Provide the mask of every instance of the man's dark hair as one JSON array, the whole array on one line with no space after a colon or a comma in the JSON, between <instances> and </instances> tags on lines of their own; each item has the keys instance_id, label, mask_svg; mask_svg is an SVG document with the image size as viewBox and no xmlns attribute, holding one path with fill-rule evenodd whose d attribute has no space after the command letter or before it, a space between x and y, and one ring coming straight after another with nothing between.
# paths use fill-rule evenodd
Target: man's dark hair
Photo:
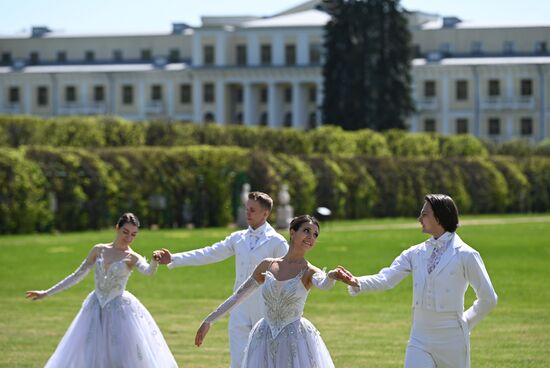
<instances>
[{"instance_id":1,"label":"man's dark hair","mask_svg":"<svg viewBox=\"0 0 550 368\"><path fill-rule=\"evenodd\" d=\"M273 201L271 197L267 194L262 192L256 191L249 193L248 198L249 199L257 201L261 206L271 212L273 205Z\"/></svg>"},{"instance_id":2,"label":"man's dark hair","mask_svg":"<svg viewBox=\"0 0 550 368\"><path fill-rule=\"evenodd\" d=\"M451 232L455 232L458 226L459 221L458 216L458 210L453 200L450 196L443 194L426 194L425 199L430 205L433 211L434 216L439 223L446 231Z\"/></svg>"}]
</instances>

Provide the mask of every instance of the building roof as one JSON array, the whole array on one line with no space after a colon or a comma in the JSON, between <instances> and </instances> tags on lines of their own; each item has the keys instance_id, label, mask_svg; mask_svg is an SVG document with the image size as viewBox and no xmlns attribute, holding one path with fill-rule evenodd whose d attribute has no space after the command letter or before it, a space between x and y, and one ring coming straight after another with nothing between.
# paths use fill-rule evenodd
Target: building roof
<instances>
[{"instance_id":1,"label":"building roof","mask_svg":"<svg viewBox=\"0 0 550 368\"><path fill-rule=\"evenodd\" d=\"M241 24L241 27L246 28L270 28L293 27L322 27L330 20L330 16L326 13L322 11L314 9L304 11L295 13L293 13L280 15L247 22Z\"/></svg>"},{"instance_id":2,"label":"building roof","mask_svg":"<svg viewBox=\"0 0 550 368\"><path fill-rule=\"evenodd\" d=\"M170 71L179 71L187 69L189 65L182 63L176 63L168 64L161 68L156 68L151 62L146 64L103 64L81 65L45 65L27 66L19 70L15 70L11 67L0 67L0 74L13 73L78 73L116 72L139 72L159 70Z\"/></svg>"},{"instance_id":3,"label":"building roof","mask_svg":"<svg viewBox=\"0 0 550 368\"><path fill-rule=\"evenodd\" d=\"M446 66L457 65L512 65L547 64L550 64L550 56L537 56L527 57L523 56L521 57L507 56L505 57L479 57L457 58L444 58L439 61L431 62L423 58L419 59L414 59L412 65L415 66L432 66L442 65Z\"/></svg>"}]
</instances>

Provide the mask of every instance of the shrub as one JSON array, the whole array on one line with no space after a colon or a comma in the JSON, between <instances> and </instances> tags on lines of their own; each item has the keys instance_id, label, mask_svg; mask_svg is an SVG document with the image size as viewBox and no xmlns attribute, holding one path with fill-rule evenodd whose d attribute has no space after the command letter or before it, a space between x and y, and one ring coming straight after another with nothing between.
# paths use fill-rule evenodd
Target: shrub
<instances>
[{"instance_id":1,"label":"shrub","mask_svg":"<svg viewBox=\"0 0 550 368\"><path fill-rule=\"evenodd\" d=\"M52 215L49 207L48 194L46 190L46 179L38 165L26 159L20 150L1 148L0 153L0 233L22 233L47 230L51 229Z\"/></svg>"},{"instance_id":2,"label":"shrub","mask_svg":"<svg viewBox=\"0 0 550 368\"><path fill-rule=\"evenodd\" d=\"M487 148L483 144L483 143L473 136L468 134L458 135L447 137L441 147L441 155L444 157L475 157L480 158L488 156Z\"/></svg>"}]
</instances>

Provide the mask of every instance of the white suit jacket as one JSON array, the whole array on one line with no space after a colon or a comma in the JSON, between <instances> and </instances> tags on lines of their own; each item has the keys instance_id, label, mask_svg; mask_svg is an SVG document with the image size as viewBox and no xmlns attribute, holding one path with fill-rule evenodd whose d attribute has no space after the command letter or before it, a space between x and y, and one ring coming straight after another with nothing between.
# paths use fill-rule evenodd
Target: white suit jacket
<instances>
[{"instance_id":1,"label":"white suit jacket","mask_svg":"<svg viewBox=\"0 0 550 368\"><path fill-rule=\"evenodd\" d=\"M288 251L288 245L285 238L281 235L267 222L265 229L261 235L255 248L252 251L246 239L246 230L237 231L231 234L223 240L210 246L199 249L178 253L172 255L172 262L168 264L169 268L184 266L196 266L214 263L222 261L234 255L236 276L234 286L234 291L249 277L260 262L266 258L276 258L284 256ZM251 316L251 323L253 324L262 317L263 304L261 301L261 295L257 290L249 298L240 305L236 307L232 313L244 312L246 314Z\"/></svg>"},{"instance_id":2,"label":"white suit jacket","mask_svg":"<svg viewBox=\"0 0 550 368\"><path fill-rule=\"evenodd\" d=\"M424 242L411 247L400 254L389 267L383 269L376 275L359 277L359 287L349 289L352 295L367 291L380 291L394 287L409 274L413 273L413 307L418 307L422 305L423 291L428 277L433 277L435 308L436 312L445 312L456 311L464 320L470 330L487 314L496 306L497 296L479 253L461 240L459 236L455 233L451 244L442 256L436 268L428 276L427 265L431 251ZM470 309L464 310L464 296L469 284L473 287L477 297Z\"/></svg>"}]
</instances>

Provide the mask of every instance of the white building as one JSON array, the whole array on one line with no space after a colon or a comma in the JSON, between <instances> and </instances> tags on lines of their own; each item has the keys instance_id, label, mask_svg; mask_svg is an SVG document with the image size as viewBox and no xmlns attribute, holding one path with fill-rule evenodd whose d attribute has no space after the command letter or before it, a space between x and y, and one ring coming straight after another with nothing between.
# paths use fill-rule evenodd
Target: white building
<instances>
[{"instance_id":1,"label":"white building","mask_svg":"<svg viewBox=\"0 0 550 368\"><path fill-rule=\"evenodd\" d=\"M33 114L45 116L84 114L117 114L133 120L164 118L187 121L279 127L290 126L305 129L321 124L323 26L330 17L316 8L320 0L312 0L270 17L203 17L201 27L191 28L184 24L174 24L171 34L119 35L70 35L53 32L45 27L34 27L31 35L0 37L0 114ZM417 56L413 63L413 93L418 111L409 120L411 131L436 131L446 134L469 132L477 136L498 141L521 137L536 141L550 137L550 54L547 49L550 38L550 25L489 27L462 23L459 19L411 11L408 17Z\"/></svg>"}]
</instances>

